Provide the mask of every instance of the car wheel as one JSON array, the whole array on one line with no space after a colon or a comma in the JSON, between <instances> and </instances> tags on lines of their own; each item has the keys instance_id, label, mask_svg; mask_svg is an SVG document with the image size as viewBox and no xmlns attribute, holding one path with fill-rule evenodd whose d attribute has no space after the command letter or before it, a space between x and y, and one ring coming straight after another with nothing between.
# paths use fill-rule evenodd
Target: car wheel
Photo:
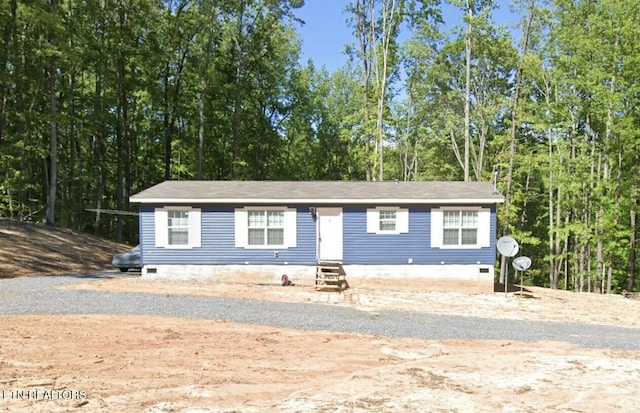
<instances>
[{"instance_id":1,"label":"car wheel","mask_svg":"<svg viewBox=\"0 0 640 413\"><path fill-rule=\"evenodd\" d=\"M128 272L128 268L122 267L119 268L120 272Z\"/></svg>"}]
</instances>

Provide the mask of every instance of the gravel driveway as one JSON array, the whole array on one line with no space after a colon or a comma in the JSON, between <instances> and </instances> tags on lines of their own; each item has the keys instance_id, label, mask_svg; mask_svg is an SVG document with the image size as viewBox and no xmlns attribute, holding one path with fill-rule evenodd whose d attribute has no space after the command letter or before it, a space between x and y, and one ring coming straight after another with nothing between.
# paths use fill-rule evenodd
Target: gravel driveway
<instances>
[{"instance_id":1,"label":"gravel driveway","mask_svg":"<svg viewBox=\"0 0 640 413\"><path fill-rule=\"evenodd\" d=\"M215 297L134 293L116 293L87 290L56 290L56 286L84 282L89 279L107 277L113 274L91 274L84 276L50 277L31 277L0 280L0 315L52 314L107 314L154 315L200 319L220 319L232 322L293 328L304 330L327 330L336 332L370 334L396 338L405 337L437 339L513 340L526 342L545 341L564 341L588 347L640 350L640 329L625 328L588 324L526 321L430 314L401 311L386 311L370 312L332 305L262 301L223 297Z\"/></svg>"}]
</instances>

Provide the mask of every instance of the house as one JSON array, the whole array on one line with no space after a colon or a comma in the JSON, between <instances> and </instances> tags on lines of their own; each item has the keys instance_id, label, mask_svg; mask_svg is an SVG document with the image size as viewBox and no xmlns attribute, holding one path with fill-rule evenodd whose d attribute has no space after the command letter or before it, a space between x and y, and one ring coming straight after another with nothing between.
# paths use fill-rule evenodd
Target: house
<instances>
[{"instance_id":1,"label":"house","mask_svg":"<svg viewBox=\"0 0 640 413\"><path fill-rule=\"evenodd\" d=\"M140 237L143 277L169 279L199 279L203 278L249 276L257 282L275 282L284 274L298 283L314 283L318 263L340 263L351 285L384 280L404 279L422 281L426 288L466 289L493 291L494 267L496 260L496 205L504 199L488 182L246 181L165 181L130 197L130 201L140 204Z\"/></svg>"}]
</instances>

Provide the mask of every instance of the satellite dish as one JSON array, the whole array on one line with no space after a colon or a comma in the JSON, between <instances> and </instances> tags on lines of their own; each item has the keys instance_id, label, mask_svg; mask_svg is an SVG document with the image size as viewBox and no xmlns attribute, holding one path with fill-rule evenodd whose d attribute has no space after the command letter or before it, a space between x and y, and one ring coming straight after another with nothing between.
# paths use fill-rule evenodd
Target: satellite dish
<instances>
[{"instance_id":1,"label":"satellite dish","mask_svg":"<svg viewBox=\"0 0 640 413\"><path fill-rule=\"evenodd\" d=\"M522 256L515 258L512 263L513 266L515 270L520 271L524 271L528 269L531 265L532 262L530 258L525 256Z\"/></svg>"},{"instance_id":2,"label":"satellite dish","mask_svg":"<svg viewBox=\"0 0 640 413\"><path fill-rule=\"evenodd\" d=\"M514 239L508 236L504 236L497 240L497 249L499 253L507 257L511 257L515 256L518 252L519 248L518 242Z\"/></svg>"}]
</instances>

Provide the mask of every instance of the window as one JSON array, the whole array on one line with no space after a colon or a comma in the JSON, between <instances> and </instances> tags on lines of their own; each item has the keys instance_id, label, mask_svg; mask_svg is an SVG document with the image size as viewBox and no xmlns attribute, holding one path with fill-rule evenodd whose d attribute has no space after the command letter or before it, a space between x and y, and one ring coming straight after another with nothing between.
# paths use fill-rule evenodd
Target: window
<instances>
[{"instance_id":1,"label":"window","mask_svg":"<svg viewBox=\"0 0 640 413\"><path fill-rule=\"evenodd\" d=\"M396 207L378 207L378 208L367 209L367 233L386 234L394 234L409 233L409 210Z\"/></svg>"},{"instance_id":2,"label":"window","mask_svg":"<svg viewBox=\"0 0 640 413\"><path fill-rule=\"evenodd\" d=\"M192 248L201 246L201 210L189 207L166 207L164 208L157 208L154 210L155 224L155 233L156 247L169 248Z\"/></svg>"},{"instance_id":3,"label":"window","mask_svg":"<svg viewBox=\"0 0 640 413\"><path fill-rule=\"evenodd\" d=\"M396 211L386 211L382 210L384 211L379 211L379 231L396 231Z\"/></svg>"},{"instance_id":4,"label":"window","mask_svg":"<svg viewBox=\"0 0 640 413\"><path fill-rule=\"evenodd\" d=\"M444 207L437 209L432 209L431 214L431 246L435 248L478 248L490 246L491 219L491 213L489 209L476 207L455 208L451 207Z\"/></svg>"},{"instance_id":5,"label":"window","mask_svg":"<svg viewBox=\"0 0 640 413\"><path fill-rule=\"evenodd\" d=\"M288 248L296 246L296 209L281 207L247 207L235 209L235 246L245 248Z\"/></svg>"},{"instance_id":6,"label":"window","mask_svg":"<svg viewBox=\"0 0 640 413\"><path fill-rule=\"evenodd\" d=\"M478 211L444 211L443 232L443 245L477 245L478 220Z\"/></svg>"},{"instance_id":7,"label":"window","mask_svg":"<svg viewBox=\"0 0 640 413\"><path fill-rule=\"evenodd\" d=\"M168 211L168 245L188 245L189 239L189 231L188 212L180 210Z\"/></svg>"},{"instance_id":8,"label":"window","mask_svg":"<svg viewBox=\"0 0 640 413\"><path fill-rule=\"evenodd\" d=\"M248 245L271 245L280 246L284 245L284 211L248 211Z\"/></svg>"}]
</instances>

